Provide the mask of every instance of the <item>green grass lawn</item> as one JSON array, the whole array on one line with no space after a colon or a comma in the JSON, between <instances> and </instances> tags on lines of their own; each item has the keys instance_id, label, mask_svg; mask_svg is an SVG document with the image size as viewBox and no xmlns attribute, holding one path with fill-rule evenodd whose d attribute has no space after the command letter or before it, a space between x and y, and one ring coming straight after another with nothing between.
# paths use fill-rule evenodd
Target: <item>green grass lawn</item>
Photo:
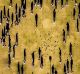
<instances>
[{"instance_id":1,"label":"green grass lawn","mask_svg":"<svg viewBox=\"0 0 80 74\"><path fill-rule=\"evenodd\" d=\"M8 53L8 47L2 47L2 44L0 44L0 74L17 74L17 63L19 60L22 65L23 59L23 52L24 48L26 48L27 56L27 60L25 66L24 64L25 69L24 70L25 74L32 74L33 71L34 73L35 74L50 74L50 67L49 56L52 56L52 60L51 64L53 65L53 63L55 67L58 71L58 74L64 74L63 71L63 67L64 63L66 63L67 58L70 59L69 54L69 46L70 42L72 43L73 47L73 58L74 62L73 69L73 73L71 74L80 74L80 34L78 31L77 33L76 24L76 20L73 20L72 13L74 5L74 2L71 0L69 0L69 4L66 6L65 4L63 8L61 8L60 4L60 0L59 1L58 8L56 10L57 14L57 18L55 24L52 19L52 14L54 7L51 6L50 1L51 0L43 0L43 6L41 10L39 6L35 6L34 8L34 12L32 15L30 12L30 4L32 0L27 0L27 6L26 13L26 17L23 18L22 16L21 21L18 25L13 24L13 26L10 30L12 46L15 42L15 35L17 31L19 34L19 44L17 48L16 46L16 58L12 60L11 68L9 69L7 65ZM13 3L13 7L10 7L9 4L9 0L0 0L0 9L3 9L4 4L6 7L10 9L10 12L15 12L15 10L14 10L16 2L18 3L18 6L20 6L20 0L14 0ZM66 29L66 23L69 22L70 24L70 35L68 36L66 36L66 43L63 43L62 38L63 29L67 30ZM44 59L44 66L42 70L40 67L40 63L38 59L38 49L40 46L42 50L42 54ZM35 64L33 68L32 66L32 61L31 54L34 50L35 52ZM59 60L59 46L62 50L62 62L60 65ZM35 14L37 13L39 17L38 23L38 27L35 27ZM1 26L0 24L0 33L5 24L5 19L2 24ZM76 18L77 20L78 10L77 5L76 7L76 11L77 11ZM80 0L77 0L79 4ZM6 40L6 46L8 42ZM80 29L80 26L79 27Z\"/></svg>"}]
</instances>

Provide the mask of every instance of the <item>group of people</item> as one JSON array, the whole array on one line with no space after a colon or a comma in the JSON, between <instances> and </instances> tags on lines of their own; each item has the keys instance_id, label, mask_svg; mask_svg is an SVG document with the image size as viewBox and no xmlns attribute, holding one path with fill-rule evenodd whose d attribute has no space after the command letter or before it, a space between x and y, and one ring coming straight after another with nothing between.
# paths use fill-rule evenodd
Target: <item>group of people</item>
<instances>
[{"instance_id":1,"label":"group of people","mask_svg":"<svg viewBox=\"0 0 80 74\"><path fill-rule=\"evenodd\" d=\"M64 74L66 74L72 72L73 72L73 60L71 56L70 61L67 59L67 61L64 65Z\"/></svg>"},{"instance_id":2,"label":"group of people","mask_svg":"<svg viewBox=\"0 0 80 74\"><path fill-rule=\"evenodd\" d=\"M13 46L11 43L10 27L10 26L12 27L14 23L18 25L20 23L21 17L25 17L26 15L25 16L26 8L27 8L26 5L26 0L21 0L21 6L18 7L17 3L16 2L15 9L15 15L12 11L12 13L10 16L10 11L9 7L6 13L6 6L4 6L3 10L0 11L0 23L2 24L4 19L6 19L6 25L2 28L1 37L1 44L2 42L3 46L6 46L6 37L8 37L8 50L9 48L8 53L8 67L10 68L12 61L12 57L14 60L16 56L15 52L17 51L15 50L19 43L19 40L18 33L16 33L15 38L15 43ZM71 60L67 59L66 64L65 62L63 69L64 67L63 71L64 69L64 74L66 74L73 71L73 63L72 48L72 43L70 43L69 50L70 59ZM23 57L23 62L20 66L20 62L17 63L17 66L18 74L24 74L24 65L26 62L26 48L25 48L23 53L24 59ZM43 0L35 0L31 2L31 11L32 15L33 13L34 6L39 5L40 5L41 9L42 8L43 2ZM55 5L55 7L53 11L53 17L52 15L53 19L54 23L56 20L56 12L58 1L59 0L51 0L51 4L52 6ZM40 64L40 68L43 68L44 64L44 59L43 57L41 48L39 46L38 52ZM56 68L55 69L54 65L51 65L52 57L53 56L49 56L50 66L50 74L58 74L58 72ZM78 5L78 9L79 13L78 11L77 26L77 30L79 33L79 26L80 10L80 2ZM32 65L34 68L35 63L34 65L35 59L35 51L33 51L31 55L32 57ZM61 64L62 60L62 52L60 47L59 49L59 61ZM67 31L67 35L69 35L70 29L70 25L68 21L66 24L67 29L66 27ZM66 42L66 34L64 28L63 30L63 42L67 43ZM37 12L35 15L35 19L36 27L38 26L38 17L39 19ZM76 14L76 10L74 7L73 9L73 18L75 19ZM61 0L61 6L62 8L64 4L64 0ZM10 0L10 6L13 6L13 0ZM66 0L66 4L68 4L68 0ZM11 57L11 51L13 55ZM10 23L10 19L11 21L11 26ZM76 3L78 2L76 1L75 1Z\"/></svg>"},{"instance_id":3,"label":"group of people","mask_svg":"<svg viewBox=\"0 0 80 74\"><path fill-rule=\"evenodd\" d=\"M4 22L3 21L3 18L6 18L8 22L10 19L10 17L13 25L14 21L17 25L20 21L21 16L25 16L26 4L26 0L21 0L21 6L18 7L17 3L16 2L15 9L15 13L12 12L10 15L10 11L9 7L6 11L6 7L5 5L2 11L1 9L0 16L0 23ZM10 0L10 4L12 7L12 4L13 0ZM15 17L16 18L14 18L14 17ZM15 22L14 20L15 19Z\"/></svg>"},{"instance_id":4,"label":"group of people","mask_svg":"<svg viewBox=\"0 0 80 74\"><path fill-rule=\"evenodd\" d=\"M7 11L6 12L6 7L5 5L2 11L1 9L0 16L0 22L2 26L3 24L4 18L6 21L6 25L4 25L3 29L2 27L1 38L1 42L3 46L7 46L8 45L8 50L9 48L8 53L8 67L10 68L11 67L12 59L15 59L16 55L15 52L17 51L15 50L18 45L19 42L18 41L19 37L18 39L18 33L15 34L15 42L13 46L11 40L10 30L13 25L13 24L18 24L20 21L22 15L24 17L25 16L26 4L26 0L21 0L21 5L18 10L18 6L16 2L15 9L15 15L12 11L12 14L10 14L10 10L9 7ZM24 74L24 66L22 63L21 68L21 74ZM24 48L24 64L26 60L26 51ZM17 65L18 69L18 73L20 74L20 65L18 61L18 67ZM10 0L10 6L13 6L13 0ZM5 40L7 40L7 39L8 36L8 41ZM9 43L7 44L6 42L7 42ZM10 22L11 20L11 24ZM14 18L15 17L17 18ZM16 23L14 23L14 22L15 22Z\"/></svg>"},{"instance_id":5,"label":"group of people","mask_svg":"<svg viewBox=\"0 0 80 74\"><path fill-rule=\"evenodd\" d=\"M72 50L72 43L70 43L69 48L69 52L70 60L67 59L66 63L64 65L64 74L66 74L72 72L73 72L73 63Z\"/></svg>"},{"instance_id":6,"label":"group of people","mask_svg":"<svg viewBox=\"0 0 80 74\"><path fill-rule=\"evenodd\" d=\"M34 0L34 5L40 5L41 8L43 4L43 0Z\"/></svg>"}]
</instances>

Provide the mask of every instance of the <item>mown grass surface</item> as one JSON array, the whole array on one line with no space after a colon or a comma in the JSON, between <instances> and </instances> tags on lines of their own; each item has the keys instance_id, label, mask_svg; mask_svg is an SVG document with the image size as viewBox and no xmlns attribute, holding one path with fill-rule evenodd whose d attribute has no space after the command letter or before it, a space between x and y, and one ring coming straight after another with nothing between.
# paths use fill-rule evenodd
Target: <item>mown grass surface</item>
<instances>
[{"instance_id":1,"label":"mown grass surface","mask_svg":"<svg viewBox=\"0 0 80 74\"><path fill-rule=\"evenodd\" d=\"M62 7L61 9L60 0L59 1L58 7L56 11L57 13L57 18L55 23L53 22L52 17L52 12L54 8L50 4L50 0L43 0L43 7L41 10L39 6L34 7L34 14L31 14L30 7L31 0L27 0L27 5L26 16L24 19L22 16L20 24L15 26L15 23L12 28L11 26L10 32L11 36L12 46L15 42L15 35L17 31L19 34L19 45L16 49L16 58L14 60L12 59L11 69L9 69L7 65L8 51L8 47L2 47L2 44L0 44L0 74L17 74L17 63L19 60L21 64L23 61L23 51L25 47L27 50L27 59L26 63L24 67L25 67L25 74L31 74L33 70L34 74L46 74L50 72L50 65L49 58L50 54L52 56L52 60L51 64L55 66L58 71L58 74L63 74L63 67L64 63L66 63L67 58L70 59L69 56L69 46L70 42L72 43L73 47L73 57L74 61L73 72L72 74L80 74L80 36L79 32L76 31L76 20L73 20L72 13L74 5L74 2L71 0L69 0L69 5L64 5L63 9ZM13 7L10 7L9 4L9 0L0 0L0 9L4 9L3 8L4 5L8 7L6 8L10 8L10 12L15 12L15 10L14 10L16 2L18 3L18 6L20 6L20 0L14 0L13 3ZM67 39L66 43L63 43L62 38L62 33L64 28L66 31L66 24L67 20L70 24L70 35L65 38ZM42 54L44 59L44 66L42 70L40 67L40 63L38 59L38 49L40 46L42 50ZM34 50L35 52L35 65L33 68L31 64L32 61L31 54ZM37 29L35 26L35 22L34 15L37 13L39 17L38 25ZM58 52L59 54L59 46L62 50L62 64L59 63L59 57ZM5 24L5 20L1 26L0 24L0 32ZM78 9L76 6L77 13L78 15ZM79 4L80 0L77 0ZM6 40L6 44L7 46L7 42ZM76 17L77 19L77 14Z\"/></svg>"}]
</instances>

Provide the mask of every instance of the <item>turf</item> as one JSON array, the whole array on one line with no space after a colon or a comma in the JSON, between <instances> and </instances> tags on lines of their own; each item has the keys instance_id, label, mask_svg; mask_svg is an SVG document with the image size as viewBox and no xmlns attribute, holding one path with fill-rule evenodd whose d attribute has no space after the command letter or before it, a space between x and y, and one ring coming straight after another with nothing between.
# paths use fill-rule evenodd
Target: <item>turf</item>
<instances>
[{"instance_id":1,"label":"turf","mask_svg":"<svg viewBox=\"0 0 80 74\"><path fill-rule=\"evenodd\" d=\"M31 14L30 7L31 0L27 0L27 6L26 13L26 17L22 17L21 20L20 24L18 25L13 24L13 26L10 30L12 46L15 42L15 35L17 31L19 34L19 44L17 48L16 49L16 58L12 60L11 68L9 70L7 62L8 54L8 47L2 47L2 44L0 44L0 74L17 74L17 63L19 60L22 65L23 59L23 51L25 47L27 50L27 60L25 66L24 64L25 70L24 68L25 74L32 74L33 71L34 73L35 74L49 74L50 72L50 67L49 56L52 56L52 60L51 64L53 65L53 63L55 67L58 71L58 74L64 74L63 71L63 67L64 63L66 63L67 58L70 59L69 56L69 46L70 42L72 43L73 47L73 61L74 59L73 73L71 74L80 74L80 34L78 31L77 33L76 24L76 20L73 20L72 13L74 5L74 2L71 0L69 0L69 4L64 6L62 9L60 5L60 0L59 1L57 11L56 9L57 15L56 22L54 23L52 19L52 14L54 7L51 6L50 1L51 0L43 0L43 6L41 10L39 6L35 6L34 8L34 12L35 13ZM11 12L15 12L14 10L16 2L18 3L18 6L20 6L20 0L14 0L13 5L13 7L10 7L9 4L9 0L0 0L0 9L3 9L4 4L8 9L9 7L10 11ZM70 24L70 34L66 36L66 43L63 43L62 38L62 33L64 28L66 31L66 22L69 22ZM40 67L40 63L38 59L38 49L40 46L42 50L42 54L44 59L44 66L42 70ZM31 64L32 62L31 54L34 50L35 52L35 65L33 68ZM59 60L59 47L61 48L62 52L62 62L60 65ZM35 27L35 14L37 13L39 17L38 23L38 27ZM3 22L0 26L0 31L1 31L5 24L5 18ZM76 11L77 11L76 18L77 20L78 10L77 5L76 7ZM6 44L7 46L8 42L6 39ZM80 0L77 0L79 4Z\"/></svg>"}]
</instances>

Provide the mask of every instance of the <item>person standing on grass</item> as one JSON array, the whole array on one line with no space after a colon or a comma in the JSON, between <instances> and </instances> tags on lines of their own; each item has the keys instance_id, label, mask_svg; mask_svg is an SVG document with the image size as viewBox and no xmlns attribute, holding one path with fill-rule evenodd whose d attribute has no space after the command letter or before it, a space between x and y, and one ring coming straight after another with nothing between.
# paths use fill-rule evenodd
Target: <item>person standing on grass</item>
<instances>
[{"instance_id":1,"label":"person standing on grass","mask_svg":"<svg viewBox=\"0 0 80 74\"><path fill-rule=\"evenodd\" d=\"M19 61L17 65L18 73L19 74L20 74L20 65Z\"/></svg>"},{"instance_id":2,"label":"person standing on grass","mask_svg":"<svg viewBox=\"0 0 80 74\"><path fill-rule=\"evenodd\" d=\"M77 17L77 32L79 32L79 21Z\"/></svg>"},{"instance_id":3,"label":"person standing on grass","mask_svg":"<svg viewBox=\"0 0 80 74\"><path fill-rule=\"evenodd\" d=\"M4 25L4 37L6 37L6 29Z\"/></svg>"},{"instance_id":4,"label":"person standing on grass","mask_svg":"<svg viewBox=\"0 0 80 74\"><path fill-rule=\"evenodd\" d=\"M11 51L11 39L9 34L8 42L9 40L8 44L9 50L9 54Z\"/></svg>"},{"instance_id":5,"label":"person standing on grass","mask_svg":"<svg viewBox=\"0 0 80 74\"><path fill-rule=\"evenodd\" d=\"M43 68L43 56L41 56L41 58L40 67Z\"/></svg>"},{"instance_id":6,"label":"person standing on grass","mask_svg":"<svg viewBox=\"0 0 80 74\"><path fill-rule=\"evenodd\" d=\"M55 9L57 9L57 0L55 0Z\"/></svg>"},{"instance_id":7,"label":"person standing on grass","mask_svg":"<svg viewBox=\"0 0 80 74\"><path fill-rule=\"evenodd\" d=\"M18 14L16 14L16 18L15 23L17 26L19 22Z\"/></svg>"},{"instance_id":8,"label":"person standing on grass","mask_svg":"<svg viewBox=\"0 0 80 74\"><path fill-rule=\"evenodd\" d=\"M6 33L5 25L3 31L4 29L3 33L4 31L3 36L5 39Z\"/></svg>"},{"instance_id":9,"label":"person standing on grass","mask_svg":"<svg viewBox=\"0 0 80 74\"><path fill-rule=\"evenodd\" d=\"M12 7L12 0L10 0L10 4Z\"/></svg>"},{"instance_id":10,"label":"person standing on grass","mask_svg":"<svg viewBox=\"0 0 80 74\"><path fill-rule=\"evenodd\" d=\"M5 29L5 25L3 30L2 28L2 41L4 47L5 45L5 36L6 34Z\"/></svg>"},{"instance_id":11,"label":"person standing on grass","mask_svg":"<svg viewBox=\"0 0 80 74\"><path fill-rule=\"evenodd\" d=\"M4 14L4 18L6 18L6 7L4 5L4 10L3 8Z\"/></svg>"},{"instance_id":12,"label":"person standing on grass","mask_svg":"<svg viewBox=\"0 0 80 74\"><path fill-rule=\"evenodd\" d=\"M6 35L10 34L9 33L10 28L9 25L10 25L8 21L6 24Z\"/></svg>"},{"instance_id":13,"label":"person standing on grass","mask_svg":"<svg viewBox=\"0 0 80 74\"><path fill-rule=\"evenodd\" d=\"M18 26L19 20L18 11L18 7L16 2L15 8L15 12L16 16L15 24L17 24Z\"/></svg>"},{"instance_id":14,"label":"person standing on grass","mask_svg":"<svg viewBox=\"0 0 80 74\"><path fill-rule=\"evenodd\" d=\"M4 22L3 21L2 11L1 9L0 18L0 23Z\"/></svg>"},{"instance_id":15,"label":"person standing on grass","mask_svg":"<svg viewBox=\"0 0 80 74\"><path fill-rule=\"evenodd\" d=\"M25 10L24 5L23 3L22 10L22 15L24 18L25 14Z\"/></svg>"},{"instance_id":16,"label":"person standing on grass","mask_svg":"<svg viewBox=\"0 0 80 74\"><path fill-rule=\"evenodd\" d=\"M3 41L4 33L2 28L2 32L1 35L2 33L1 44Z\"/></svg>"},{"instance_id":17,"label":"person standing on grass","mask_svg":"<svg viewBox=\"0 0 80 74\"><path fill-rule=\"evenodd\" d=\"M72 56L72 43L70 43L69 48L69 54L71 58Z\"/></svg>"},{"instance_id":18,"label":"person standing on grass","mask_svg":"<svg viewBox=\"0 0 80 74\"><path fill-rule=\"evenodd\" d=\"M32 66L34 66L34 58L35 60L34 51L32 54Z\"/></svg>"},{"instance_id":19,"label":"person standing on grass","mask_svg":"<svg viewBox=\"0 0 80 74\"><path fill-rule=\"evenodd\" d=\"M63 7L63 0L61 0L61 7Z\"/></svg>"},{"instance_id":20,"label":"person standing on grass","mask_svg":"<svg viewBox=\"0 0 80 74\"><path fill-rule=\"evenodd\" d=\"M57 70L55 68L55 74L58 74Z\"/></svg>"},{"instance_id":21,"label":"person standing on grass","mask_svg":"<svg viewBox=\"0 0 80 74\"><path fill-rule=\"evenodd\" d=\"M11 39L10 34L8 38L9 43L8 46L11 46Z\"/></svg>"},{"instance_id":22,"label":"person standing on grass","mask_svg":"<svg viewBox=\"0 0 80 74\"><path fill-rule=\"evenodd\" d=\"M11 19L12 23L11 26L13 26L14 16L13 11L11 15Z\"/></svg>"},{"instance_id":23,"label":"person standing on grass","mask_svg":"<svg viewBox=\"0 0 80 74\"><path fill-rule=\"evenodd\" d=\"M40 6L42 9L43 1L43 0L40 0Z\"/></svg>"},{"instance_id":24,"label":"person standing on grass","mask_svg":"<svg viewBox=\"0 0 80 74\"><path fill-rule=\"evenodd\" d=\"M22 63L21 68L21 74L24 74L24 65Z\"/></svg>"},{"instance_id":25,"label":"person standing on grass","mask_svg":"<svg viewBox=\"0 0 80 74\"><path fill-rule=\"evenodd\" d=\"M34 74L33 71L32 74Z\"/></svg>"},{"instance_id":26,"label":"person standing on grass","mask_svg":"<svg viewBox=\"0 0 80 74\"><path fill-rule=\"evenodd\" d=\"M7 14L8 22L10 17L10 12L8 7Z\"/></svg>"},{"instance_id":27,"label":"person standing on grass","mask_svg":"<svg viewBox=\"0 0 80 74\"><path fill-rule=\"evenodd\" d=\"M13 60L15 57L15 45L13 45Z\"/></svg>"},{"instance_id":28,"label":"person standing on grass","mask_svg":"<svg viewBox=\"0 0 80 74\"><path fill-rule=\"evenodd\" d=\"M41 51L40 46L38 50L39 58L40 60L41 57Z\"/></svg>"},{"instance_id":29,"label":"person standing on grass","mask_svg":"<svg viewBox=\"0 0 80 74\"><path fill-rule=\"evenodd\" d=\"M55 23L56 17L56 10L54 8L53 13L53 20Z\"/></svg>"},{"instance_id":30,"label":"person standing on grass","mask_svg":"<svg viewBox=\"0 0 80 74\"><path fill-rule=\"evenodd\" d=\"M16 33L16 42L15 43L17 47L18 45L18 33Z\"/></svg>"},{"instance_id":31,"label":"person standing on grass","mask_svg":"<svg viewBox=\"0 0 80 74\"><path fill-rule=\"evenodd\" d=\"M26 0L24 2L24 8L26 11Z\"/></svg>"},{"instance_id":32,"label":"person standing on grass","mask_svg":"<svg viewBox=\"0 0 80 74\"><path fill-rule=\"evenodd\" d=\"M71 56L70 62L71 72L73 72L73 60Z\"/></svg>"},{"instance_id":33,"label":"person standing on grass","mask_svg":"<svg viewBox=\"0 0 80 74\"><path fill-rule=\"evenodd\" d=\"M69 34L70 28L69 23L68 21L66 25L67 27L67 34Z\"/></svg>"},{"instance_id":34,"label":"person standing on grass","mask_svg":"<svg viewBox=\"0 0 80 74\"><path fill-rule=\"evenodd\" d=\"M19 18L19 22L20 22L21 14L21 8L19 6L19 13L18 14Z\"/></svg>"},{"instance_id":35,"label":"person standing on grass","mask_svg":"<svg viewBox=\"0 0 80 74\"><path fill-rule=\"evenodd\" d=\"M53 5L54 4L54 0L51 0L51 5Z\"/></svg>"},{"instance_id":36,"label":"person standing on grass","mask_svg":"<svg viewBox=\"0 0 80 74\"><path fill-rule=\"evenodd\" d=\"M5 36L3 39L3 46L6 46L5 41Z\"/></svg>"},{"instance_id":37,"label":"person standing on grass","mask_svg":"<svg viewBox=\"0 0 80 74\"><path fill-rule=\"evenodd\" d=\"M18 10L17 12L18 7L16 2L15 11L16 16L18 12Z\"/></svg>"},{"instance_id":38,"label":"person standing on grass","mask_svg":"<svg viewBox=\"0 0 80 74\"><path fill-rule=\"evenodd\" d=\"M69 73L69 60L67 58L66 68L67 66L67 73Z\"/></svg>"},{"instance_id":39,"label":"person standing on grass","mask_svg":"<svg viewBox=\"0 0 80 74\"><path fill-rule=\"evenodd\" d=\"M33 9L34 5L32 0L31 5L31 13L33 13Z\"/></svg>"},{"instance_id":40,"label":"person standing on grass","mask_svg":"<svg viewBox=\"0 0 80 74\"><path fill-rule=\"evenodd\" d=\"M2 28L2 33L1 34L2 38L1 39L1 44L3 42L4 34L4 30Z\"/></svg>"},{"instance_id":41,"label":"person standing on grass","mask_svg":"<svg viewBox=\"0 0 80 74\"><path fill-rule=\"evenodd\" d=\"M38 14L36 14L35 17L36 26L37 28L38 20Z\"/></svg>"},{"instance_id":42,"label":"person standing on grass","mask_svg":"<svg viewBox=\"0 0 80 74\"><path fill-rule=\"evenodd\" d=\"M64 63L64 74L67 74L66 69L66 65Z\"/></svg>"},{"instance_id":43,"label":"person standing on grass","mask_svg":"<svg viewBox=\"0 0 80 74\"><path fill-rule=\"evenodd\" d=\"M63 42L66 42L65 34L65 30L63 28Z\"/></svg>"},{"instance_id":44,"label":"person standing on grass","mask_svg":"<svg viewBox=\"0 0 80 74\"><path fill-rule=\"evenodd\" d=\"M53 64L52 66L52 74L54 74L55 73L54 66Z\"/></svg>"},{"instance_id":45,"label":"person standing on grass","mask_svg":"<svg viewBox=\"0 0 80 74\"><path fill-rule=\"evenodd\" d=\"M61 59L62 53L60 47L59 49L59 54L60 64L62 61L62 57Z\"/></svg>"},{"instance_id":46,"label":"person standing on grass","mask_svg":"<svg viewBox=\"0 0 80 74\"><path fill-rule=\"evenodd\" d=\"M22 8L24 1L25 0L21 0L21 8Z\"/></svg>"},{"instance_id":47,"label":"person standing on grass","mask_svg":"<svg viewBox=\"0 0 80 74\"><path fill-rule=\"evenodd\" d=\"M24 50L24 65L26 61L26 47Z\"/></svg>"},{"instance_id":48,"label":"person standing on grass","mask_svg":"<svg viewBox=\"0 0 80 74\"><path fill-rule=\"evenodd\" d=\"M8 54L8 66L10 69L11 61L11 57L9 52Z\"/></svg>"},{"instance_id":49,"label":"person standing on grass","mask_svg":"<svg viewBox=\"0 0 80 74\"><path fill-rule=\"evenodd\" d=\"M50 74L51 74L51 64L52 58L53 57L49 56L50 66Z\"/></svg>"},{"instance_id":50,"label":"person standing on grass","mask_svg":"<svg viewBox=\"0 0 80 74\"><path fill-rule=\"evenodd\" d=\"M76 11L74 7L73 10L73 19L75 19Z\"/></svg>"},{"instance_id":51,"label":"person standing on grass","mask_svg":"<svg viewBox=\"0 0 80 74\"><path fill-rule=\"evenodd\" d=\"M78 5L78 10L79 12L78 15L80 19L80 2Z\"/></svg>"}]
</instances>

